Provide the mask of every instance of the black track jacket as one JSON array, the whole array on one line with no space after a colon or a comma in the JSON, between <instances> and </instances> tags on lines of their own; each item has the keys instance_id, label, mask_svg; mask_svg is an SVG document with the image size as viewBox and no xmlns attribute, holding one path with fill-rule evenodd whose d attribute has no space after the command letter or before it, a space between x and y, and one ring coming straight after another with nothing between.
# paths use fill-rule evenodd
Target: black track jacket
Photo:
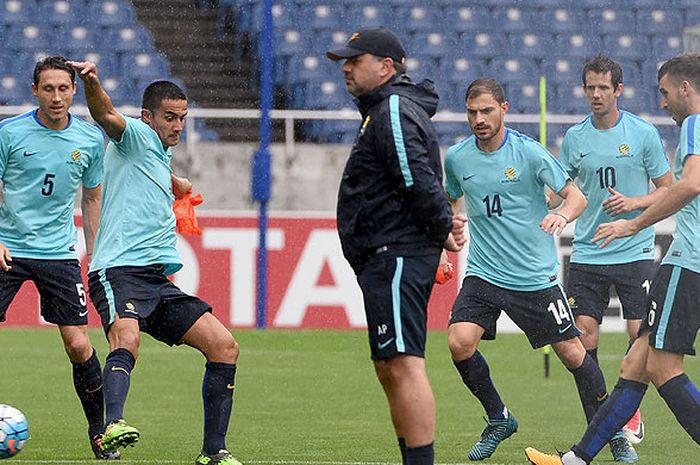
<instances>
[{"instance_id":1,"label":"black track jacket","mask_svg":"<svg viewBox=\"0 0 700 465\"><path fill-rule=\"evenodd\" d=\"M403 255L422 255L440 250L452 227L452 211L442 184L442 169L438 140L430 118L436 113L438 98L432 83L429 79L415 85L406 75L397 75L388 82L356 99L363 121L346 164L339 189L337 208L337 225L344 255L357 274L365 261L381 247L398 250Z\"/></svg>"}]
</instances>

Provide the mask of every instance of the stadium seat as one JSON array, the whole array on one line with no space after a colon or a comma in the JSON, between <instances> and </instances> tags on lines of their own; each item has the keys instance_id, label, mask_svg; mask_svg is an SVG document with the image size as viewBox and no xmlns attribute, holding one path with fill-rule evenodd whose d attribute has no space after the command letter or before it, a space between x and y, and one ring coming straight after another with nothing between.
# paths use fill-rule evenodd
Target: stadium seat
<instances>
[{"instance_id":1,"label":"stadium seat","mask_svg":"<svg viewBox=\"0 0 700 465\"><path fill-rule=\"evenodd\" d=\"M135 24L129 26L111 29L108 40L112 50L118 52L148 52L154 50L154 46L153 39L149 31Z\"/></svg>"},{"instance_id":2,"label":"stadium seat","mask_svg":"<svg viewBox=\"0 0 700 465\"><path fill-rule=\"evenodd\" d=\"M78 53L71 58L73 58L79 61L90 61L94 63L98 66L98 72L101 77L121 76L121 67L118 58L115 54L107 52L90 51L84 52Z\"/></svg>"},{"instance_id":3,"label":"stadium seat","mask_svg":"<svg viewBox=\"0 0 700 465\"><path fill-rule=\"evenodd\" d=\"M328 2L315 5L311 7L303 8L299 13L298 19L305 18L304 21L315 30L336 30L341 28L345 23L341 20L345 10L337 3Z\"/></svg>"},{"instance_id":4,"label":"stadium seat","mask_svg":"<svg viewBox=\"0 0 700 465\"><path fill-rule=\"evenodd\" d=\"M603 51L610 56L619 59L641 60L647 58L649 51L649 43L646 36L643 36L632 33L623 33L621 34L609 34L603 37Z\"/></svg>"},{"instance_id":5,"label":"stadium seat","mask_svg":"<svg viewBox=\"0 0 700 465\"><path fill-rule=\"evenodd\" d=\"M36 20L38 7L35 0L0 0L0 23L7 25L22 25Z\"/></svg>"},{"instance_id":6,"label":"stadium seat","mask_svg":"<svg viewBox=\"0 0 700 465\"><path fill-rule=\"evenodd\" d=\"M624 87L623 93L619 101L619 107L623 109L639 115L647 115L656 114L658 111L655 99L644 86L636 86L628 85Z\"/></svg>"},{"instance_id":7,"label":"stadium seat","mask_svg":"<svg viewBox=\"0 0 700 465\"><path fill-rule=\"evenodd\" d=\"M587 59L601 51L601 45L597 37L587 33L576 33L572 34L564 34L556 36L554 46L552 52L552 56L563 57L567 57L581 59Z\"/></svg>"},{"instance_id":8,"label":"stadium seat","mask_svg":"<svg viewBox=\"0 0 700 465\"><path fill-rule=\"evenodd\" d=\"M129 105L136 106L140 106L141 102L140 94L134 91L131 80L127 78L111 77L106 77L101 79L102 86L108 94L115 106Z\"/></svg>"},{"instance_id":9,"label":"stadium seat","mask_svg":"<svg viewBox=\"0 0 700 465\"><path fill-rule=\"evenodd\" d=\"M542 10L534 19L532 26L536 27L539 26L539 31L549 31L555 34L570 34L574 32L581 32L585 31L586 25L586 16L584 11L572 8L555 7Z\"/></svg>"},{"instance_id":10,"label":"stadium seat","mask_svg":"<svg viewBox=\"0 0 700 465\"><path fill-rule=\"evenodd\" d=\"M646 9L637 9L637 30L639 34L677 34L683 29L684 21L682 14L678 11L673 10L669 8L664 8Z\"/></svg>"},{"instance_id":11,"label":"stadium seat","mask_svg":"<svg viewBox=\"0 0 700 465\"><path fill-rule=\"evenodd\" d=\"M51 0L49 1L44 1L39 4L39 19L45 24L53 26L61 26L71 24L86 24L88 21L87 8L85 2L78 0Z\"/></svg>"},{"instance_id":12,"label":"stadium seat","mask_svg":"<svg viewBox=\"0 0 700 465\"><path fill-rule=\"evenodd\" d=\"M642 75L642 81L647 85L657 87L658 85L658 71L661 66L666 59L662 57L659 57L655 59L650 59L643 61L641 69Z\"/></svg>"},{"instance_id":13,"label":"stadium seat","mask_svg":"<svg viewBox=\"0 0 700 465\"><path fill-rule=\"evenodd\" d=\"M537 84L541 73L537 64L534 60L530 60L525 58L500 58L492 60L489 64L487 71L489 75L506 85L525 84Z\"/></svg>"},{"instance_id":14,"label":"stadium seat","mask_svg":"<svg viewBox=\"0 0 700 465\"><path fill-rule=\"evenodd\" d=\"M87 2L90 6L89 17L94 19L100 26L107 27L123 27L136 24L134 13L131 3L124 0L106 0L100 1Z\"/></svg>"},{"instance_id":15,"label":"stadium seat","mask_svg":"<svg viewBox=\"0 0 700 465\"><path fill-rule=\"evenodd\" d=\"M496 30L497 24L494 17L489 10L475 6L477 5L469 6L462 4L461 6L447 7L443 10L443 15L452 19L449 21L445 21L445 27L451 27L457 33L465 33L492 32Z\"/></svg>"},{"instance_id":16,"label":"stadium seat","mask_svg":"<svg viewBox=\"0 0 700 465\"><path fill-rule=\"evenodd\" d=\"M301 30L297 28L291 29L276 29L274 41L275 53L282 56L295 56L304 53L308 50L307 45L307 40L308 36Z\"/></svg>"},{"instance_id":17,"label":"stadium seat","mask_svg":"<svg viewBox=\"0 0 700 465\"><path fill-rule=\"evenodd\" d=\"M547 58L543 60L541 67L542 74L546 77L549 83L555 83L558 85L564 84L569 85L582 85L582 72L584 61L579 59L573 59L565 57Z\"/></svg>"},{"instance_id":18,"label":"stadium seat","mask_svg":"<svg viewBox=\"0 0 700 465\"><path fill-rule=\"evenodd\" d=\"M335 110L345 108L350 108L354 110L355 106L350 95L346 90L342 80L307 81L305 87L304 104L301 108Z\"/></svg>"},{"instance_id":19,"label":"stadium seat","mask_svg":"<svg viewBox=\"0 0 700 465\"><path fill-rule=\"evenodd\" d=\"M419 32L414 34L413 38L407 46L408 56L427 56L435 58L443 57L448 49L453 49L455 45L452 41L453 36L439 32Z\"/></svg>"},{"instance_id":20,"label":"stadium seat","mask_svg":"<svg viewBox=\"0 0 700 465\"><path fill-rule=\"evenodd\" d=\"M158 79L167 79L170 74L168 63L166 58L159 54L155 53L128 53L123 56L121 62L122 69L121 76L129 76L135 79L153 80Z\"/></svg>"},{"instance_id":21,"label":"stadium seat","mask_svg":"<svg viewBox=\"0 0 700 465\"><path fill-rule=\"evenodd\" d=\"M437 60L429 56L413 56L406 59L407 73L412 78L415 83L425 78L431 79L434 82L441 77L438 76L439 64Z\"/></svg>"},{"instance_id":22,"label":"stadium seat","mask_svg":"<svg viewBox=\"0 0 700 465\"><path fill-rule=\"evenodd\" d=\"M510 105L510 112L515 113L525 114L540 113L539 85L537 81L532 83L520 83L510 84L506 86L506 95Z\"/></svg>"},{"instance_id":23,"label":"stadium seat","mask_svg":"<svg viewBox=\"0 0 700 465\"><path fill-rule=\"evenodd\" d=\"M364 5L359 5L349 8L347 12L348 20L348 24L360 24L364 27L377 27L386 25L391 14L390 10L386 8L382 8L377 5L371 4Z\"/></svg>"},{"instance_id":24,"label":"stadium seat","mask_svg":"<svg viewBox=\"0 0 700 465\"><path fill-rule=\"evenodd\" d=\"M532 32L532 26L534 18L532 11L527 9L511 6L512 7L495 9L493 13L497 22L502 30L507 33L512 32L521 33Z\"/></svg>"},{"instance_id":25,"label":"stadium seat","mask_svg":"<svg viewBox=\"0 0 700 465\"><path fill-rule=\"evenodd\" d=\"M639 66L636 61L628 60L616 60L620 65L623 71L623 83L625 87L630 86L639 87L645 84L643 80L641 71Z\"/></svg>"},{"instance_id":26,"label":"stadium seat","mask_svg":"<svg viewBox=\"0 0 700 465\"><path fill-rule=\"evenodd\" d=\"M406 31L410 33L419 31L422 32L433 32L440 29L436 26L442 23L438 10L426 5L414 5L409 7L399 8L398 21Z\"/></svg>"},{"instance_id":27,"label":"stadium seat","mask_svg":"<svg viewBox=\"0 0 700 465\"><path fill-rule=\"evenodd\" d=\"M21 82L16 76L6 74L4 75L0 74L0 105L19 105L25 103L31 103L32 101L30 82L32 78L28 76L26 82Z\"/></svg>"},{"instance_id":28,"label":"stadium seat","mask_svg":"<svg viewBox=\"0 0 700 465\"><path fill-rule=\"evenodd\" d=\"M460 34L456 51L460 51L462 55L471 56L488 59L498 56L503 56L507 49L507 42L504 36L499 32L480 32L476 33L464 33Z\"/></svg>"},{"instance_id":29,"label":"stadium seat","mask_svg":"<svg viewBox=\"0 0 700 465\"><path fill-rule=\"evenodd\" d=\"M552 46L554 42L554 37L544 33L537 34L532 32L518 34L520 33L509 34L509 50L523 57L539 59L545 58L551 51Z\"/></svg>"},{"instance_id":30,"label":"stadium seat","mask_svg":"<svg viewBox=\"0 0 700 465\"><path fill-rule=\"evenodd\" d=\"M32 23L28 24L11 26L7 31L8 43L14 49L25 52L33 52L37 50L45 50L49 48L49 41L50 33L39 23Z\"/></svg>"},{"instance_id":31,"label":"stadium seat","mask_svg":"<svg viewBox=\"0 0 700 465\"><path fill-rule=\"evenodd\" d=\"M56 34L56 44L61 46L62 49L66 50L66 54L71 56L75 55L84 54L90 51L94 51L102 48L102 32L96 28L82 25L66 25L58 28Z\"/></svg>"},{"instance_id":32,"label":"stadium seat","mask_svg":"<svg viewBox=\"0 0 700 465\"><path fill-rule=\"evenodd\" d=\"M629 34L636 31L636 19L633 11L619 8L606 8L602 9L593 9L588 11L588 17L590 24L590 32L600 34Z\"/></svg>"},{"instance_id":33,"label":"stadium seat","mask_svg":"<svg viewBox=\"0 0 700 465\"><path fill-rule=\"evenodd\" d=\"M548 110L553 113L576 114L587 114L591 111L581 85L557 85L555 88L555 98L548 102Z\"/></svg>"},{"instance_id":34,"label":"stadium seat","mask_svg":"<svg viewBox=\"0 0 700 465\"><path fill-rule=\"evenodd\" d=\"M683 53L683 38L679 35L662 35L658 36L654 35L651 40L651 56L655 57L658 59L668 59L679 54Z\"/></svg>"}]
</instances>

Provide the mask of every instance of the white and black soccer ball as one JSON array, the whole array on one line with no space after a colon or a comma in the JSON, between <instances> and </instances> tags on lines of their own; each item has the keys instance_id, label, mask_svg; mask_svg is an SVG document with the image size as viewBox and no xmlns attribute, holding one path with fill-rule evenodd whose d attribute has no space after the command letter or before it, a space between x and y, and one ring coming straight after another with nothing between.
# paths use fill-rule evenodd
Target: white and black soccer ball
<instances>
[{"instance_id":1,"label":"white and black soccer ball","mask_svg":"<svg viewBox=\"0 0 700 465\"><path fill-rule=\"evenodd\" d=\"M28 423L24 414L16 408L4 404L0 404L0 459L4 459L12 457L21 451L29 437Z\"/></svg>"}]
</instances>

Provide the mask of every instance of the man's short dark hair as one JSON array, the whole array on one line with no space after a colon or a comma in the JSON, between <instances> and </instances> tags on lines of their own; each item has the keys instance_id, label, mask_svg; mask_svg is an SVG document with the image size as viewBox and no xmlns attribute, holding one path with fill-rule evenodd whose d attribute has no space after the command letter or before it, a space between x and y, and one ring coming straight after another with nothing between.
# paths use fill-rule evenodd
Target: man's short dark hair
<instances>
[{"instance_id":1,"label":"man's short dark hair","mask_svg":"<svg viewBox=\"0 0 700 465\"><path fill-rule=\"evenodd\" d=\"M158 108L163 100L187 100L185 92L177 85L171 81L159 80L160 81L155 81L148 85L144 91L142 102L142 108L154 111Z\"/></svg>"},{"instance_id":2,"label":"man's short dark hair","mask_svg":"<svg viewBox=\"0 0 700 465\"><path fill-rule=\"evenodd\" d=\"M584 65L582 73L582 82L585 87L586 83L586 73L591 72L602 74L610 73L613 89L617 89L619 85L623 82L623 72L620 64L605 55L599 54L587 61Z\"/></svg>"},{"instance_id":3,"label":"man's short dark hair","mask_svg":"<svg viewBox=\"0 0 700 465\"><path fill-rule=\"evenodd\" d=\"M41 73L46 70L50 70L54 69L67 71L71 77L72 82L76 82L76 73L75 69L68 65L65 58L61 56L51 56L37 62L34 69L33 78L33 83L38 86L39 84Z\"/></svg>"},{"instance_id":4,"label":"man's short dark hair","mask_svg":"<svg viewBox=\"0 0 700 465\"><path fill-rule=\"evenodd\" d=\"M483 94L489 94L493 96L496 101L500 104L504 103L507 100L503 86L497 81L491 78L478 78L469 85L466 91L465 98L465 102L469 100L477 97Z\"/></svg>"},{"instance_id":5,"label":"man's short dark hair","mask_svg":"<svg viewBox=\"0 0 700 465\"><path fill-rule=\"evenodd\" d=\"M664 63L658 71L658 80L668 74L673 80L688 80L695 90L700 91L700 54L684 54L672 58Z\"/></svg>"}]
</instances>

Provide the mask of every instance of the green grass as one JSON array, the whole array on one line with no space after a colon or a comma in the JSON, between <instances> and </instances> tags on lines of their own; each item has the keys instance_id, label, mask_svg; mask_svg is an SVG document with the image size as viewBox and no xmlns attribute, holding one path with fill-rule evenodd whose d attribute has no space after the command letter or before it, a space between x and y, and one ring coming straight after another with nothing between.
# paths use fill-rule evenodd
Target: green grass
<instances>
[{"instance_id":1,"label":"green grass","mask_svg":"<svg viewBox=\"0 0 700 465\"><path fill-rule=\"evenodd\" d=\"M385 400L371 366L365 331L234 331L242 349L237 378L234 412L228 439L229 447L244 464L338 462L398 463L399 458ZM54 329L28 330L3 329L0 333L2 375L0 379L0 401L20 408L28 416L32 438L23 452L9 463L81 464L92 463L87 441L85 421L72 387L70 367L60 345L60 337ZM142 431L141 443L123 453L122 463L192 464L201 444L202 414L200 385L204 367L202 356L188 348L169 348L144 337L125 412L127 420ZM531 445L550 451L569 448L584 431L583 414L571 376L553 356L551 377L544 379L542 353L531 350L523 335L499 335L498 341L482 343L481 349L489 361L495 384L521 424L519 432L503 444L487 464L525 464L523 449ZM429 334L427 363L437 402L436 463L467 463L466 451L478 437L484 425L481 406L463 386L450 361L444 331ZM642 465L697 464L698 448L673 418L653 387L646 397L642 409L648 436L638 448ZM603 335L600 357L609 386L617 379L617 369L626 345L624 335ZM90 333L102 361L107 353L104 337L97 331ZM688 374L700 382L698 361L689 357L686 366ZM607 448L595 463L613 463Z\"/></svg>"}]
</instances>

